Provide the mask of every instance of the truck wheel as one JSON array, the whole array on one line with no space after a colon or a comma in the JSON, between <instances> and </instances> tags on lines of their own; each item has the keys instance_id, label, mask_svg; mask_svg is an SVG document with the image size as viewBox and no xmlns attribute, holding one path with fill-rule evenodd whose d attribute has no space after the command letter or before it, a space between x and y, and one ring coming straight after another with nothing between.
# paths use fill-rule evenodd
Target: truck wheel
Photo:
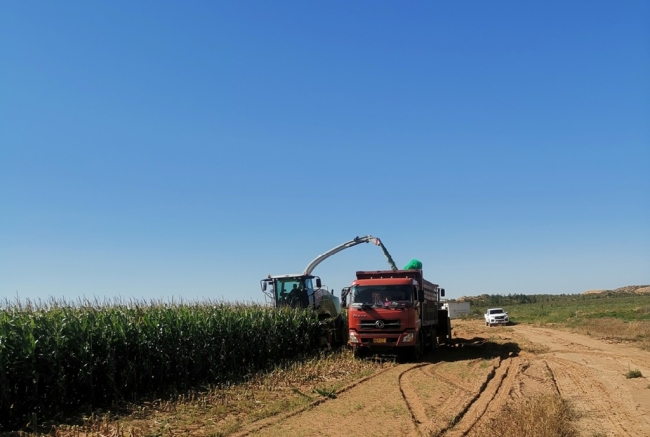
<instances>
[{"instance_id":1,"label":"truck wheel","mask_svg":"<svg viewBox=\"0 0 650 437\"><path fill-rule=\"evenodd\" d=\"M412 361L416 361L420 359L422 356L424 351L425 343L425 339L422 333L422 331L420 331L416 345L412 347L410 353L409 352L410 357L409 357Z\"/></svg>"},{"instance_id":2,"label":"truck wheel","mask_svg":"<svg viewBox=\"0 0 650 437\"><path fill-rule=\"evenodd\" d=\"M438 340L437 333L435 329L432 329L431 336L431 342L429 348L429 350L433 352L434 351L437 349L438 344Z\"/></svg>"}]
</instances>

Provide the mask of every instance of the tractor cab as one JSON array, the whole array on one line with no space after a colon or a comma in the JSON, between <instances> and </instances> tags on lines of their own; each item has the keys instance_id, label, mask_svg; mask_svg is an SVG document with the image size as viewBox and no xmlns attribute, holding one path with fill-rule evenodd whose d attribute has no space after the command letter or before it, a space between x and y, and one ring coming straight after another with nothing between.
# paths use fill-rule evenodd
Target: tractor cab
<instances>
[{"instance_id":1,"label":"tractor cab","mask_svg":"<svg viewBox=\"0 0 650 437\"><path fill-rule=\"evenodd\" d=\"M319 277L310 275L282 275L280 276L270 276L266 279L260 281L262 290L267 297L273 302L275 307L311 308L319 314L319 319L323 320L338 317L341 313L341 306L338 297L334 296L332 292L322 285Z\"/></svg>"},{"instance_id":2,"label":"tractor cab","mask_svg":"<svg viewBox=\"0 0 650 437\"><path fill-rule=\"evenodd\" d=\"M296 308L307 308L313 305L314 297L314 282L318 290L321 286L321 281L319 277L308 275L280 275L261 280L261 286L262 290L273 302L276 307L288 306Z\"/></svg>"}]
</instances>

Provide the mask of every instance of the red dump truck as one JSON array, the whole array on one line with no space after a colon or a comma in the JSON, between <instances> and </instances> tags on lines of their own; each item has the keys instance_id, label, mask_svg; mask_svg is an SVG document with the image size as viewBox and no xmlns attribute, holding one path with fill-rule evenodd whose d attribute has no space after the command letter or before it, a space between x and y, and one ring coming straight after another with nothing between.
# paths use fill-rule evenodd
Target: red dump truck
<instances>
[{"instance_id":1,"label":"red dump truck","mask_svg":"<svg viewBox=\"0 0 650 437\"><path fill-rule=\"evenodd\" d=\"M422 270L389 270L385 271L356 271L356 280L342 292L342 302L348 309L349 345L353 347L355 357L359 358L372 353L397 353L411 360L419 359L425 352L435 349L439 343L447 342L451 337L451 327L448 312L441 307L440 297L444 295L444 289L424 279Z\"/></svg>"}]
</instances>

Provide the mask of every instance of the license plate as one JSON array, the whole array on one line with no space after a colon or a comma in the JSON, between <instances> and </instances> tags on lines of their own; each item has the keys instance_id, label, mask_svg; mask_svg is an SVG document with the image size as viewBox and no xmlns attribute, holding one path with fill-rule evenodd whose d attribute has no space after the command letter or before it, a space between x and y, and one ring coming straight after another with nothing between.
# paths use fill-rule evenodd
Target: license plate
<instances>
[{"instance_id":1,"label":"license plate","mask_svg":"<svg viewBox=\"0 0 650 437\"><path fill-rule=\"evenodd\" d=\"M386 343L386 338L374 338L373 341L373 343Z\"/></svg>"}]
</instances>

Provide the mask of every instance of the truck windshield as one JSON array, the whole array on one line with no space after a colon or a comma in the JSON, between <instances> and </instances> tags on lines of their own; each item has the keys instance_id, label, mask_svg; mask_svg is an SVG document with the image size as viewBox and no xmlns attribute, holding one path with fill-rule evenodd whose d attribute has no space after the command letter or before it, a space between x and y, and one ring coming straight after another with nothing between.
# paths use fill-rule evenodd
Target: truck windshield
<instances>
[{"instance_id":1,"label":"truck windshield","mask_svg":"<svg viewBox=\"0 0 650 437\"><path fill-rule=\"evenodd\" d=\"M403 305L411 305L413 301L413 286L409 285L386 285L384 286L378 285L376 286L354 286L352 290L352 295L351 304L376 306L391 306L392 304Z\"/></svg>"},{"instance_id":2,"label":"truck windshield","mask_svg":"<svg viewBox=\"0 0 650 437\"><path fill-rule=\"evenodd\" d=\"M500 314L504 312L502 309L494 309L489 311L490 314Z\"/></svg>"}]
</instances>

